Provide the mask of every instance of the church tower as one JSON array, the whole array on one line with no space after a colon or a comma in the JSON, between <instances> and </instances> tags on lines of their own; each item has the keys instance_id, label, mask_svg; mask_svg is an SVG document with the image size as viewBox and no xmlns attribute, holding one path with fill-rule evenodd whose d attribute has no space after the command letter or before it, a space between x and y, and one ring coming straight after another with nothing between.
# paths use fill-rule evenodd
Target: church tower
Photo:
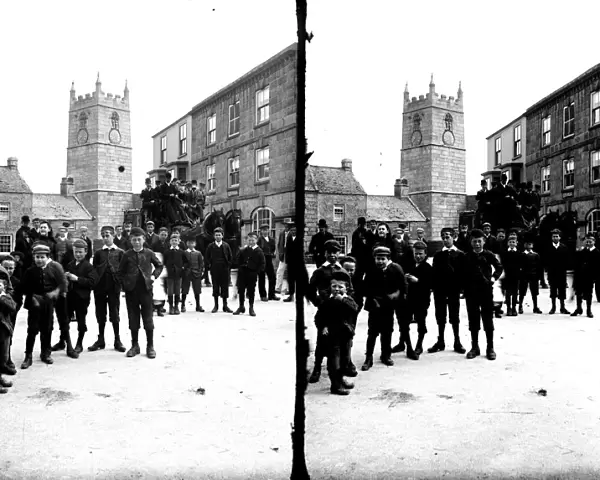
<instances>
[{"instance_id":1,"label":"church tower","mask_svg":"<svg viewBox=\"0 0 600 480\"><path fill-rule=\"evenodd\" d=\"M466 167L464 135L463 93L459 82L457 97L442 95L436 93L432 74L428 95L410 98L407 85L404 92L401 162L401 177L407 181L409 186L409 197L430 220L426 229L426 238L435 241L439 240L441 228L458 226L459 214L466 209Z\"/></svg>"},{"instance_id":2,"label":"church tower","mask_svg":"<svg viewBox=\"0 0 600 480\"><path fill-rule=\"evenodd\" d=\"M67 159L67 174L61 185L61 193L75 196L95 218L94 224L88 226L90 238L99 239L99 229L104 225L121 225L124 219L124 210L132 208L132 156L129 99L129 90L126 82L123 96L102 92L100 79L98 74L95 92L77 97L73 83L70 93L70 102Z\"/></svg>"}]
</instances>

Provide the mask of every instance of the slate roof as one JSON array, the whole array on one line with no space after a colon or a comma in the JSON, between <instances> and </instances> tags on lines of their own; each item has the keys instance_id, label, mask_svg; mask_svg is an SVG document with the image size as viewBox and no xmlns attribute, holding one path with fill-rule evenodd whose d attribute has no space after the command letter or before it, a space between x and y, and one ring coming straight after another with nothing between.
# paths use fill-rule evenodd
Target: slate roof
<instances>
[{"instance_id":1,"label":"slate roof","mask_svg":"<svg viewBox=\"0 0 600 480\"><path fill-rule=\"evenodd\" d=\"M33 193L32 212L33 217L38 217L47 220L92 220L92 216L83 205L76 197L66 197L59 194L41 194Z\"/></svg>"},{"instance_id":2,"label":"slate roof","mask_svg":"<svg viewBox=\"0 0 600 480\"><path fill-rule=\"evenodd\" d=\"M0 166L0 192L5 193L31 193L31 190L25 181L16 169L12 169L6 166Z\"/></svg>"},{"instance_id":3,"label":"slate roof","mask_svg":"<svg viewBox=\"0 0 600 480\"><path fill-rule=\"evenodd\" d=\"M306 170L305 191L312 192L317 192L327 194L367 195L361 184L356 179L351 171L344 170L339 167L326 167L309 165Z\"/></svg>"},{"instance_id":4,"label":"slate roof","mask_svg":"<svg viewBox=\"0 0 600 480\"><path fill-rule=\"evenodd\" d=\"M414 203L408 198L398 198L393 196L375 195L367 195L367 218L372 218L379 221L392 222L398 221L413 222L423 222L427 219Z\"/></svg>"}]
</instances>

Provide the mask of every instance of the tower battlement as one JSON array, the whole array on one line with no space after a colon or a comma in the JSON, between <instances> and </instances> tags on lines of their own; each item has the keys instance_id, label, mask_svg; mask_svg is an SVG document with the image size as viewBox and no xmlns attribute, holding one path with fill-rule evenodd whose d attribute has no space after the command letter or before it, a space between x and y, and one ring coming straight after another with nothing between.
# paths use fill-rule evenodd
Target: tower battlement
<instances>
[{"instance_id":1,"label":"tower battlement","mask_svg":"<svg viewBox=\"0 0 600 480\"><path fill-rule=\"evenodd\" d=\"M99 105L105 106L110 108L123 109L129 109L129 91L126 80L123 96L103 92L101 88L101 84L98 73L96 84L96 91L77 96L73 81L70 93L70 109L73 110Z\"/></svg>"},{"instance_id":2,"label":"tower battlement","mask_svg":"<svg viewBox=\"0 0 600 480\"><path fill-rule=\"evenodd\" d=\"M410 98L407 83L404 92L404 112L411 111L428 107L438 107L458 111L462 111L463 107L463 94L460 81L456 99L454 96L441 95L435 92L435 85L433 82L433 73L432 75L428 93L424 95L419 95L419 97L414 97Z\"/></svg>"}]
</instances>

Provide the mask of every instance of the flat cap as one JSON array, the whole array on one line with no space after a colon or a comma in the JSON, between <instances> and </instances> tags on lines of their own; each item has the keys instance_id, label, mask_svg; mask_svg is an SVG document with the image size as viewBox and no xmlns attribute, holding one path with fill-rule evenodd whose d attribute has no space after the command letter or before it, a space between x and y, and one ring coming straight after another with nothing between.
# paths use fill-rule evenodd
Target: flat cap
<instances>
[{"instance_id":1,"label":"flat cap","mask_svg":"<svg viewBox=\"0 0 600 480\"><path fill-rule=\"evenodd\" d=\"M83 248L87 249L88 246L85 240L78 238L73 241L73 248Z\"/></svg>"},{"instance_id":2,"label":"flat cap","mask_svg":"<svg viewBox=\"0 0 600 480\"><path fill-rule=\"evenodd\" d=\"M101 229L101 234L106 231L114 235L115 231L114 227L112 226L110 226L106 225L108 226L103 226Z\"/></svg>"},{"instance_id":3,"label":"flat cap","mask_svg":"<svg viewBox=\"0 0 600 480\"><path fill-rule=\"evenodd\" d=\"M151 220L150 220L146 222L146 225L153 225L154 227L155 223Z\"/></svg>"},{"instance_id":4,"label":"flat cap","mask_svg":"<svg viewBox=\"0 0 600 480\"><path fill-rule=\"evenodd\" d=\"M389 248L384 246L379 246L375 248L374 248L373 252L374 256L383 255L389 257L391 256L391 252Z\"/></svg>"},{"instance_id":5,"label":"flat cap","mask_svg":"<svg viewBox=\"0 0 600 480\"><path fill-rule=\"evenodd\" d=\"M130 236L145 236L145 234L144 230L138 227L134 227L131 229Z\"/></svg>"},{"instance_id":6,"label":"flat cap","mask_svg":"<svg viewBox=\"0 0 600 480\"><path fill-rule=\"evenodd\" d=\"M471 238L484 238L485 236L485 235L482 230L478 229L473 229L471 232Z\"/></svg>"},{"instance_id":7,"label":"flat cap","mask_svg":"<svg viewBox=\"0 0 600 480\"><path fill-rule=\"evenodd\" d=\"M591 233L587 233L585 236L586 240L588 238L594 239L595 240L596 238L594 234L590 232Z\"/></svg>"},{"instance_id":8,"label":"flat cap","mask_svg":"<svg viewBox=\"0 0 600 480\"><path fill-rule=\"evenodd\" d=\"M214 229L213 234L219 233L223 234L224 232L222 228L220 227L218 227Z\"/></svg>"},{"instance_id":9,"label":"flat cap","mask_svg":"<svg viewBox=\"0 0 600 480\"><path fill-rule=\"evenodd\" d=\"M341 251L341 246L339 242L335 240L327 240L324 244L324 248L326 252L337 252Z\"/></svg>"},{"instance_id":10,"label":"flat cap","mask_svg":"<svg viewBox=\"0 0 600 480\"><path fill-rule=\"evenodd\" d=\"M332 275L331 280L342 281L349 283L351 282L350 276L347 271L343 269L341 269L333 271Z\"/></svg>"},{"instance_id":11,"label":"flat cap","mask_svg":"<svg viewBox=\"0 0 600 480\"><path fill-rule=\"evenodd\" d=\"M420 241L416 241L413 245L413 249L416 250L427 250L427 246L424 242Z\"/></svg>"},{"instance_id":12,"label":"flat cap","mask_svg":"<svg viewBox=\"0 0 600 480\"><path fill-rule=\"evenodd\" d=\"M50 255L50 249L47 245L42 243L36 242L33 246L32 251L33 255L39 254L43 254Z\"/></svg>"},{"instance_id":13,"label":"flat cap","mask_svg":"<svg viewBox=\"0 0 600 480\"><path fill-rule=\"evenodd\" d=\"M452 234L454 233L454 229L451 227L443 227L441 230L441 235L445 234L443 233L448 233Z\"/></svg>"},{"instance_id":14,"label":"flat cap","mask_svg":"<svg viewBox=\"0 0 600 480\"><path fill-rule=\"evenodd\" d=\"M491 227L491 224L489 222L485 222L482 224L482 228L487 226Z\"/></svg>"},{"instance_id":15,"label":"flat cap","mask_svg":"<svg viewBox=\"0 0 600 480\"><path fill-rule=\"evenodd\" d=\"M561 230L560 230L556 228L551 231L551 234L555 234L562 235L562 234Z\"/></svg>"}]
</instances>

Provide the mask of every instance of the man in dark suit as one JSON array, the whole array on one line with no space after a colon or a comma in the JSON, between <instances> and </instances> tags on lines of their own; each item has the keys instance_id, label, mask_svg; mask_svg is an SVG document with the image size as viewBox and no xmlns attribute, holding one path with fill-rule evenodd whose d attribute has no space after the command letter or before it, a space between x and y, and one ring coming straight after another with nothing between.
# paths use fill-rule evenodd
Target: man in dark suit
<instances>
[{"instance_id":1,"label":"man in dark suit","mask_svg":"<svg viewBox=\"0 0 600 480\"><path fill-rule=\"evenodd\" d=\"M96 272L97 282L94 289L94 295L95 309L99 330L98 340L88 348L88 351L96 351L105 348L105 329L108 310L108 318L113 327L114 333L114 349L120 352L125 352L125 347L121 341L119 329L120 325L120 293L121 289L118 274L119 267L125 252L114 244L114 235L115 229L111 226L103 226L100 231L104 246L94 253L93 265Z\"/></svg>"},{"instance_id":2,"label":"man in dark suit","mask_svg":"<svg viewBox=\"0 0 600 480\"><path fill-rule=\"evenodd\" d=\"M309 246L309 252L312 256L317 268L319 268L325 261L325 242L334 239L333 235L328 231L328 226L325 219L320 219L318 223L318 232L312 236Z\"/></svg>"},{"instance_id":3,"label":"man in dark suit","mask_svg":"<svg viewBox=\"0 0 600 480\"><path fill-rule=\"evenodd\" d=\"M141 315L147 339L147 358L155 358L156 354L153 341L154 335L152 285L162 272L163 266L152 250L143 248L145 234L141 228L136 227L131 230L130 240L133 248L125 252L119 267L119 274L125 294L132 340L132 347L127 353L128 358L140 354L138 338Z\"/></svg>"},{"instance_id":4,"label":"man in dark suit","mask_svg":"<svg viewBox=\"0 0 600 480\"><path fill-rule=\"evenodd\" d=\"M88 227L84 225L83 224L80 228L80 236L86 243L87 247L86 260L89 260L88 261L92 258L93 252L93 245L92 241L88 236Z\"/></svg>"},{"instance_id":5,"label":"man in dark suit","mask_svg":"<svg viewBox=\"0 0 600 480\"><path fill-rule=\"evenodd\" d=\"M237 315L245 313L245 296L247 296L249 304L249 312L250 316L256 316L254 309L254 300L257 278L260 272L264 272L265 266L265 256L263 251L257 244L257 234L253 232L248 233L247 246L241 249L238 254L237 263L239 266L237 281L237 285L239 298L239 306L233 315Z\"/></svg>"},{"instance_id":6,"label":"man in dark suit","mask_svg":"<svg viewBox=\"0 0 600 480\"><path fill-rule=\"evenodd\" d=\"M30 217L27 215L25 215L21 217L21 225L19 229L17 231L15 235L15 241L17 241L23 237L23 232L27 232L29 235L30 229L29 225L30 223Z\"/></svg>"},{"instance_id":7,"label":"man in dark suit","mask_svg":"<svg viewBox=\"0 0 600 480\"><path fill-rule=\"evenodd\" d=\"M555 228L551 233L552 244L547 250L545 258L548 275L548 282L550 285L550 296L552 303L552 307L548 314L556 314L556 299L560 299L560 314L571 314L565 307L567 276L567 269L569 258L569 253L567 247L560 242L561 238L561 231Z\"/></svg>"},{"instance_id":8,"label":"man in dark suit","mask_svg":"<svg viewBox=\"0 0 600 480\"><path fill-rule=\"evenodd\" d=\"M142 226L146 222L156 218L156 202L150 178L146 178L145 183L145 187L140 194L140 197L142 201L142 207L141 211L142 221Z\"/></svg>"},{"instance_id":9,"label":"man in dark suit","mask_svg":"<svg viewBox=\"0 0 600 480\"><path fill-rule=\"evenodd\" d=\"M295 224L292 224L286 240L285 257L285 262L287 266L288 273L289 295L283 302L293 302L296 290L296 284L300 279L303 264L302 257L302 246L299 242L296 235L296 229Z\"/></svg>"},{"instance_id":10,"label":"man in dark suit","mask_svg":"<svg viewBox=\"0 0 600 480\"><path fill-rule=\"evenodd\" d=\"M276 278L273 263L273 259L276 253L275 239L269 236L269 224L262 224L260 230L260 236L257 243L264 255L265 259L265 268L259 272L258 282L259 286L259 293L262 301L274 300L277 301L281 299L275 295L275 288ZM268 289L268 297L265 285L265 279L268 279L269 284Z\"/></svg>"},{"instance_id":11,"label":"man in dark suit","mask_svg":"<svg viewBox=\"0 0 600 480\"><path fill-rule=\"evenodd\" d=\"M352 235L352 243L350 255L356 260L356 277L362 279L366 270L368 265L372 262L372 253L369 248L367 237L366 222L365 217L359 217L357 221L357 226Z\"/></svg>"},{"instance_id":12,"label":"man in dark suit","mask_svg":"<svg viewBox=\"0 0 600 480\"><path fill-rule=\"evenodd\" d=\"M179 201L177 199L178 191L175 185L171 182L172 176L168 171L166 174L166 182L160 186L159 193L161 202L165 208L165 212L170 223L174 223L179 220L178 209L178 205Z\"/></svg>"}]
</instances>

